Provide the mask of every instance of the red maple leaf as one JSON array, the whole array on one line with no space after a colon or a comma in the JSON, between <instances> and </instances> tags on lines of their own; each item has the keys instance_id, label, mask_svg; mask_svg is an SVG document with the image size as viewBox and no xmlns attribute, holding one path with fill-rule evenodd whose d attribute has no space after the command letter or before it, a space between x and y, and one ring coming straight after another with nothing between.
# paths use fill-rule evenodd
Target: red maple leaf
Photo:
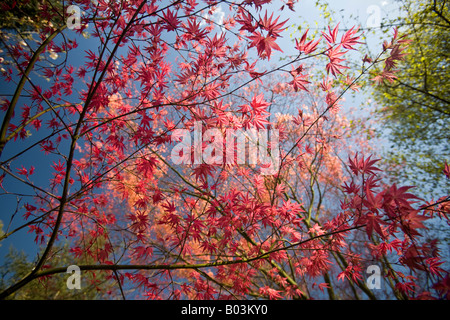
<instances>
[{"instance_id":1,"label":"red maple leaf","mask_svg":"<svg viewBox=\"0 0 450 320\"><path fill-rule=\"evenodd\" d=\"M333 47L330 46L326 54L328 57L330 61L326 66L326 68L327 72L331 72L335 77L338 74L342 74L341 70L339 69L346 69L350 68L339 63L345 61L345 59L338 58L341 56L347 52L348 51L340 51L341 47L341 44L337 45L339 46Z\"/></svg>"},{"instance_id":2,"label":"red maple leaf","mask_svg":"<svg viewBox=\"0 0 450 320\"><path fill-rule=\"evenodd\" d=\"M257 29L257 25L253 25L253 18L251 14L250 13L246 13L245 11L241 9L239 12L238 17L234 20L237 22L241 24L243 26L239 29L241 30L245 30L251 33L252 33Z\"/></svg>"},{"instance_id":3,"label":"red maple leaf","mask_svg":"<svg viewBox=\"0 0 450 320\"><path fill-rule=\"evenodd\" d=\"M250 105L255 113L259 114L264 113L266 113L266 109L269 105L270 107L270 103L264 100L264 96L263 94L259 94L259 95L252 97L252 100Z\"/></svg>"},{"instance_id":4,"label":"red maple leaf","mask_svg":"<svg viewBox=\"0 0 450 320\"><path fill-rule=\"evenodd\" d=\"M443 173L444 171L444 173L449 180L450 178L450 166L446 163L445 162Z\"/></svg>"},{"instance_id":5,"label":"red maple leaf","mask_svg":"<svg viewBox=\"0 0 450 320\"><path fill-rule=\"evenodd\" d=\"M257 31L252 34L252 35L248 37L252 41L249 46L250 48L252 47L256 47L258 52L258 55L263 59L267 57L270 61L271 52L272 54L272 49L277 50L281 52L283 52L276 42L275 43L276 38L273 36L267 35L269 36L265 37L259 32Z\"/></svg>"},{"instance_id":6,"label":"red maple leaf","mask_svg":"<svg viewBox=\"0 0 450 320\"><path fill-rule=\"evenodd\" d=\"M244 69L245 71L249 72L250 76L253 78L258 78L265 74L265 70L264 72L256 72L255 70L256 62L258 61L254 61L251 65L246 61L244 61L245 65L246 65Z\"/></svg>"},{"instance_id":7,"label":"red maple leaf","mask_svg":"<svg viewBox=\"0 0 450 320\"><path fill-rule=\"evenodd\" d=\"M429 219L430 218L423 215L419 215L419 211L415 210L410 210L407 214L402 216L401 223L401 227L403 231L411 237L415 236L419 236L421 235L416 229L426 228L423 222Z\"/></svg>"},{"instance_id":8,"label":"red maple leaf","mask_svg":"<svg viewBox=\"0 0 450 320\"><path fill-rule=\"evenodd\" d=\"M259 288L259 292L263 295L268 296L270 300L276 299L280 299L283 297L279 294L282 292L271 288L267 286L266 286L264 287Z\"/></svg>"},{"instance_id":9,"label":"red maple leaf","mask_svg":"<svg viewBox=\"0 0 450 320\"><path fill-rule=\"evenodd\" d=\"M193 174L198 182L199 179L205 183L208 176L212 176L212 173L214 170L213 166L208 164L200 164L193 169L193 171L192 176Z\"/></svg>"},{"instance_id":10,"label":"red maple leaf","mask_svg":"<svg viewBox=\"0 0 450 320\"><path fill-rule=\"evenodd\" d=\"M412 269L423 270L427 269L426 268L425 261L426 257L420 254L416 245L411 245L405 252L403 256L399 260L402 264L406 265Z\"/></svg>"},{"instance_id":11,"label":"red maple leaf","mask_svg":"<svg viewBox=\"0 0 450 320\"><path fill-rule=\"evenodd\" d=\"M412 186L404 186L399 188L398 189L396 184L395 183L384 193L385 204L388 204L392 202L396 204L397 206L402 207L409 209L413 209L411 206L412 203L411 200L416 199L420 200L421 199L412 194L407 192L410 189L415 188Z\"/></svg>"},{"instance_id":12,"label":"red maple leaf","mask_svg":"<svg viewBox=\"0 0 450 320\"><path fill-rule=\"evenodd\" d=\"M395 286L396 289L403 293L408 294L408 292L414 293L416 291L413 289L416 285L416 284L410 281L408 282L398 282Z\"/></svg>"},{"instance_id":13,"label":"red maple leaf","mask_svg":"<svg viewBox=\"0 0 450 320\"><path fill-rule=\"evenodd\" d=\"M184 39L188 41L189 40L195 40L197 41L202 39L207 35L208 31L200 28L200 22L199 22L194 18L195 19L190 18L187 25L183 24L183 26L186 30L186 31L183 35Z\"/></svg>"},{"instance_id":14,"label":"red maple leaf","mask_svg":"<svg viewBox=\"0 0 450 320\"><path fill-rule=\"evenodd\" d=\"M139 247L134 248L133 253L136 257L140 258L144 258L144 259L152 255L153 251L153 248L149 246L150 247L141 246L137 246Z\"/></svg>"},{"instance_id":15,"label":"red maple leaf","mask_svg":"<svg viewBox=\"0 0 450 320\"><path fill-rule=\"evenodd\" d=\"M289 20L286 20L277 24L279 17L272 21L273 16L273 12L272 14L268 19L267 15L267 10L263 19L260 16L260 22L259 20L260 25L264 30L268 31L268 35L275 37L275 38L279 36L279 34L284 30L283 25Z\"/></svg>"},{"instance_id":16,"label":"red maple leaf","mask_svg":"<svg viewBox=\"0 0 450 320\"><path fill-rule=\"evenodd\" d=\"M438 267L444 263L444 261L440 261L440 258L438 257L432 257L427 259L426 258L426 262L429 266L429 270L431 273L440 277L442 273L446 272L442 269L443 268Z\"/></svg>"},{"instance_id":17,"label":"red maple leaf","mask_svg":"<svg viewBox=\"0 0 450 320\"><path fill-rule=\"evenodd\" d=\"M293 66L292 65L293 70L290 72L293 77L293 80L288 84L291 84L296 92L301 89L301 90L308 91L305 85L311 82L308 81L304 79L308 76L306 75L298 74L302 71L303 67L302 65L295 69L295 71Z\"/></svg>"},{"instance_id":18,"label":"red maple leaf","mask_svg":"<svg viewBox=\"0 0 450 320\"><path fill-rule=\"evenodd\" d=\"M337 37L339 22L333 30L328 26L328 30L329 32L328 34L322 31L322 33L326 40L329 44L334 44L336 40Z\"/></svg>"},{"instance_id":19,"label":"red maple leaf","mask_svg":"<svg viewBox=\"0 0 450 320\"><path fill-rule=\"evenodd\" d=\"M384 237L384 234L381 228L381 225L386 223L375 214L371 212L367 213L369 214L363 216L357 220L356 224L366 224L366 231L369 238L371 238L374 229L380 236Z\"/></svg>"},{"instance_id":20,"label":"red maple leaf","mask_svg":"<svg viewBox=\"0 0 450 320\"><path fill-rule=\"evenodd\" d=\"M314 42L314 40L312 40L307 43L304 42L306 42L306 38L309 30L308 28L305 33L304 33L299 42L296 38L296 44L295 48L301 52L303 52L307 54L314 52L317 48L318 43L320 42L321 38L320 38Z\"/></svg>"},{"instance_id":21,"label":"red maple leaf","mask_svg":"<svg viewBox=\"0 0 450 320\"><path fill-rule=\"evenodd\" d=\"M437 290L441 296L443 296L445 299L450 300L450 274L447 274L443 279L434 285L433 284L433 289Z\"/></svg>"},{"instance_id":22,"label":"red maple leaf","mask_svg":"<svg viewBox=\"0 0 450 320\"><path fill-rule=\"evenodd\" d=\"M304 86L310 81L304 80L304 76L299 76L295 77L294 75L294 79L288 84L291 84L296 92L300 90L308 91L306 87Z\"/></svg>"},{"instance_id":23,"label":"red maple leaf","mask_svg":"<svg viewBox=\"0 0 450 320\"><path fill-rule=\"evenodd\" d=\"M269 115L263 114L258 114L253 117L251 122L255 127L257 129L264 129L266 124L267 125L271 123L267 120L267 116Z\"/></svg>"},{"instance_id":24,"label":"red maple leaf","mask_svg":"<svg viewBox=\"0 0 450 320\"><path fill-rule=\"evenodd\" d=\"M341 45L346 49L351 49L356 50L352 47L355 45L361 42L356 41L359 40L359 36L353 36L358 32L359 28L359 27L354 30L355 27L353 27L347 31L341 38Z\"/></svg>"},{"instance_id":25,"label":"red maple leaf","mask_svg":"<svg viewBox=\"0 0 450 320\"><path fill-rule=\"evenodd\" d=\"M375 166L373 165L381 159L377 159L371 160L371 156L369 156L365 161L363 156L362 159L358 159L358 154L356 154L353 160L349 158L349 166L352 171L356 176L360 173L365 174L375 175L375 171L380 171L380 169Z\"/></svg>"},{"instance_id":26,"label":"red maple leaf","mask_svg":"<svg viewBox=\"0 0 450 320\"><path fill-rule=\"evenodd\" d=\"M180 22L177 17L177 15L172 12L172 11L168 9L166 12L163 12L163 16L166 23L165 28L168 31L173 31L177 29L180 23Z\"/></svg>"},{"instance_id":27,"label":"red maple leaf","mask_svg":"<svg viewBox=\"0 0 450 320\"><path fill-rule=\"evenodd\" d=\"M28 171L22 164L22 169L19 169L17 170L18 174L28 176Z\"/></svg>"}]
</instances>

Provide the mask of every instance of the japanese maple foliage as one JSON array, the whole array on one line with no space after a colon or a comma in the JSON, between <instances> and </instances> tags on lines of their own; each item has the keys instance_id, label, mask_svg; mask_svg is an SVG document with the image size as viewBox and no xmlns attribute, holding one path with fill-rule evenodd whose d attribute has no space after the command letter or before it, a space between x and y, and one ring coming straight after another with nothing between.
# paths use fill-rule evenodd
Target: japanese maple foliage
<instances>
[{"instance_id":1,"label":"japanese maple foliage","mask_svg":"<svg viewBox=\"0 0 450 320\"><path fill-rule=\"evenodd\" d=\"M345 92L358 89L358 79L375 64L384 63L386 68L374 81L392 79L406 41L395 32L376 57L361 59L363 67L356 75L345 65L347 52L355 49L361 34L356 26L342 33L336 23L316 39L308 38L308 30L291 46L297 54L273 67L267 63L274 54L285 50L277 43L289 22L271 1L98 1L97 5L88 1L72 1L83 10L81 28L74 30L51 24L26 44L3 39L8 64L2 76L12 89L11 96L4 96L1 107L4 114L0 139L0 182L5 194L17 194L23 207L23 216L10 215L19 224L1 237L12 239L26 227L43 249L33 271L0 294L4 298L34 279L67 271L67 266L52 265L58 243L69 242L74 263L84 272L104 272L118 289L107 294L152 299L229 299L400 298L448 298L449 283L437 242L423 237L429 219L449 220L449 196L426 202L409 186L386 185L366 136L340 107ZM232 147L234 162L198 163L191 161L175 164L170 156L181 128L192 133L200 123L202 134L213 128L225 137L228 130L279 130L279 143L265 150L273 156L278 149L280 164L272 175L260 174L266 163L238 163L238 146ZM379 265L384 279L381 294L366 285L366 266ZM217 141L209 136L182 158L192 160ZM323 79L315 76L312 61L325 60ZM219 7L227 14L220 23L211 18ZM84 40L80 35L90 36L91 47L80 49ZM42 12L50 22L57 13L49 9ZM22 184L24 192L16 192L11 181ZM48 54L59 53L61 60L51 61ZM36 159L28 166L24 160L29 155ZM294 9L293 1L287 1L285 9ZM48 176L35 178L37 170ZM18 149L7 149L21 140Z\"/></svg>"}]
</instances>

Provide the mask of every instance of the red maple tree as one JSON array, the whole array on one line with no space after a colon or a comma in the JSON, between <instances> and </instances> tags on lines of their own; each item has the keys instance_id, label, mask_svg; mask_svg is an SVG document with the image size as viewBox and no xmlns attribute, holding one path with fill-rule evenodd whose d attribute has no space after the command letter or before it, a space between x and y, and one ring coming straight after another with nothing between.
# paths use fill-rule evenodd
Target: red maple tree
<instances>
[{"instance_id":1,"label":"red maple tree","mask_svg":"<svg viewBox=\"0 0 450 320\"><path fill-rule=\"evenodd\" d=\"M339 35L338 24L316 39L308 39L308 30L296 42L297 55L270 69L267 62L281 48L277 43L287 22L272 13L267 1L174 1L166 4L153 1L77 1L70 1L82 9L81 28L68 31L65 25L48 25L29 44L3 39L9 63L1 75L13 92L3 97L1 108L4 113L0 138L0 184L6 195L14 194L22 200L24 212L18 227L7 231L0 239L11 239L26 228L44 249L32 271L0 294L3 299L35 279L67 271L67 266L52 265L55 245L68 240L74 263L84 272L103 272L121 287L135 287L133 298L166 299L242 299L253 297L266 299L361 298L377 299L378 295L365 281L367 265L379 265L384 279L383 293L400 299L449 297L448 272L439 267L444 263L437 244L421 235L429 219L449 220L449 196L428 202L413 194L413 187L384 184L382 171L373 157L365 135L355 130L354 122L339 109L344 93L358 88L358 81L374 64L385 63L386 68L375 81L391 80L407 39L398 38L396 31L377 57L360 59L366 63L358 75L351 75L345 63L348 50L356 50L360 33L356 26ZM238 163L237 145L232 147L234 162L174 164L170 156L176 142L176 128L192 132L197 122L201 124L201 134L212 128L226 137L227 130L279 130L279 144L266 150L270 155L279 150L279 165L273 175L262 175L260 169L267 164ZM221 25L201 15L205 12L213 13L220 4L228 9ZM309 62L318 57L326 61L323 78L316 77ZM213 144L212 138L191 149L184 157L190 160ZM90 35L91 47L81 49L82 35ZM58 13L48 8L42 13L50 22ZM58 53L60 59L52 62L51 53ZM14 188L17 183L23 187L23 192ZM292 0L285 4L293 10Z\"/></svg>"}]
</instances>

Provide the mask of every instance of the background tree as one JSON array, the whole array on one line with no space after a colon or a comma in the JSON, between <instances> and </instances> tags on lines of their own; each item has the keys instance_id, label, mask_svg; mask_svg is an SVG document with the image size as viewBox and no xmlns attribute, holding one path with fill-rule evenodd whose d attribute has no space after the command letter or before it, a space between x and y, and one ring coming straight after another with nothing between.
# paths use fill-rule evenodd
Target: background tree
<instances>
[{"instance_id":1,"label":"background tree","mask_svg":"<svg viewBox=\"0 0 450 320\"><path fill-rule=\"evenodd\" d=\"M19 33L36 32L49 26L49 23L61 24L64 16L63 5L62 1L46 0L25 0L21 1L7 0L0 5L0 28L3 32L7 31ZM43 14L43 10L53 13L51 15ZM53 17L50 20L49 17Z\"/></svg>"},{"instance_id":2,"label":"background tree","mask_svg":"<svg viewBox=\"0 0 450 320\"><path fill-rule=\"evenodd\" d=\"M410 46L403 52L407 54L397 66L399 70L391 81L383 81L378 85L374 87L374 98L378 105L377 113L384 128L388 129L387 136L392 144L392 148L386 153L387 169L389 173L407 183L420 187L425 191L432 194L436 190L443 190L448 189L448 181L442 178L444 163L449 161L450 153L449 145L450 137L450 101L447 96L450 89L449 73L450 59L449 53L450 45L450 26L449 1L428 0L426 1L400 1L401 15L395 19L387 19L381 22L384 26L398 25L400 34L407 34L412 41Z\"/></svg>"},{"instance_id":3,"label":"background tree","mask_svg":"<svg viewBox=\"0 0 450 320\"><path fill-rule=\"evenodd\" d=\"M114 299L116 293L119 294L119 288L116 286L117 282L107 277L100 272L85 273L81 279L81 289L69 289L66 284L69 274L59 274L54 277L44 277L31 282L26 285L20 290L8 297L8 299L23 300L82 300L105 299ZM22 251L19 251L11 246L9 251L0 267L0 290L4 290L24 277L35 264L35 261L29 261L29 257ZM59 247L55 247L50 262L46 267L65 265L71 265L72 259L68 245Z\"/></svg>"}]
</instances>

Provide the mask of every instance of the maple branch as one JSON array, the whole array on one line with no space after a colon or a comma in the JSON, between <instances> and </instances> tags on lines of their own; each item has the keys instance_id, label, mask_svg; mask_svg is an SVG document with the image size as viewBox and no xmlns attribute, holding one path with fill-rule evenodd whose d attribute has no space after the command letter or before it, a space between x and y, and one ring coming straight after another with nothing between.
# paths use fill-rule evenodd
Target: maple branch
<instances>
[{"instance_id":1,"label":"maple branch","mask_svg":"<svg viewBox=\"0 0 450 320\"><path fill-rule=\"evenodd\" d=\"M434 0L433 5L433 6L432 10L443 20L447 23L447 25L446 27L448 28L450 24L450 20L442 14L442 12L445 6L445 1L442 5L441 10L440 12L437 8L437 0Z\"/></svg>"},{"instance_id":2,"label":"maple branch","mask_svg":"<svg viewBox=\"0 0 450 320\"><path fill-rule=\"evenodd\" d=\"M275 181L275 185L274 190L280 182L280 173L282 169L286 159L291 152L293 151L309 132L313 126L317 124L320 119L324 117L327 112L338 102L341 98L360 78L374 65L379 62L380 57L388 50L384 49L370 65L361 71L361 73L353 80L351 84L347 86L331 104L310 124L302 135L298 138L294 144L289 150L282 158L278 170L277 178Z\"/></svg>"},{"instance_id":3,"label":"maple branch","mask_svg":"<svg viewBox=\"0 0 450 320\"><path fill-rule=\"evenodd\" d=\"M86 271L93 270L101 271L102 270L112 271L125 270L168 270L191 269L199 269L230 265L246 263L249 263L257 260L270 258L270 255L277 252L294 248L313 240L323 238L328 236L361 228L366 226L365 224L363 225L359 225L340 230L335 231L320 235L282 247L273 249L251 258L243 258L234 260L210 262L195 264L159 264L143 265L139 264L121 265L117 264L107 265L79 265L80 270ZM4 299L27 283L37 278L54 274L67 272L67 267L56 267L34 272L26 278L26 283L22 283L25 279L0 293L0 300ZM285 276L285 271L281 269L280 272ZM290 277L286 274L288 282ZM295 281L292 285L298 285ZM271 259L269 262L273 262Z\"/></svg>"},{"instance_id":4,"label":"maple branch","mask_svg":"<svg viewBox=\"0 0 450 320\"><path fill-rule=\"evenodd\" d=\"M62 104L58 105L52 106L42 111L37 113L26 121L15 129L5 140L6 142L10 140L15 137L18 133L28 125L41 116L50 111L54 111L56 109L68 106L65 104ZM65 124L66 129L67 131L67 127ZM46 139L48 138L47 136Z\"/></svg>"},{"instance_id":5,"label":"maple branch","mask_svg":"<svg viewBox=\"0 0 450 320\"><path fill-rule=\"evenodd\" d=\"M269 258L268 262L274 267L275 267L282 276L285 277L288 282L292 285L296 286L298 285L295 280L294 280L274 261L267 256L272 252L266 253L260 249L260 252L264 252L261 257ZM160 158L161 162L162 161L180 177L184 182L192 187L198 191L202 194L202 190L193 184L188 181L176 170L162 157L157 153L152 150L153 153ZM238 229L239 234L248 242L254 246L258 247L257 243L252 240L244 230ZM250 262L261 258L256 259L250 259L252 260L244 259L241 263L246 262ZM224 208L220 202L218 202L221 207L223 212ZM208 195L213 198L215 198L211 195ZM203 267L200 264L199 268ZM210 266L212 265L207 265Z\"/></svg>"},{"instance_id":6,"label":"maple branch","mask_svg":"<svg viewBox=\"0 0 450 320\"><path fill-rule=\"evenodd\" d=\"M34 66L33 70L51 79L50 89L43 93L23 69L35 52L19 46L8 49L15 62L14 84L23 81L22 88L15 93L16 102L2 105L9 113L29 92L32 103L24 108L17 127L4 121L0 141L6 143L25 133L25 129L40 118L51 118L45 138L36 143L29 140L10 160L0 162L0 184L7 175L31 190L30 195L11 191L4 185L5 195L17 195L17 207L11 218L21 211L18 204L35 194L34 207L27 203L22 226L1 236L0 240L28 226L45 245L30 273L0 293L2 300L34 279L67 272L67 260L56 247L61 237L70 237L70 252L82 271L98 271L124 300L128 292L123 285L124 277L152 297L205 297L308 298L326 286L330 300L345 294L337 283L343 279L350 295L357 299L363 298L359 288L371 299L376 298L361 278L362 259L392 259L386 253L391 247L401 254L397 240L389 244L389 236L404 238L399 265L413 271L417 263L409 264L406 248L418 244L414 228L423 226L421 218L437 216L447 219L445 203L422 206L416 212L424 215L416 220L401 206L388 204L390 195L415 207L426 201L414 202L386 189L375 195L376 182L363 175L373 167L366 163L353 163L340 169L340 139L345 137L347 119L328 114L337 109L344 94L351 89L358 91L357 81L389 50L393 51L385 63L387 67L400 57L400 41L383 43L383 51L375 60L365 57L356 79L347 78L340 89L329 77L329 72L341 84L341 73L340 57L358 41L353 26L337 43L338 27L323 33L329 48L317 54L316 48L322 38L306 43L307 31L296 45L297 52L263 72L257 72L273 50L282 51L275 41L284 27L270 13L257 17L264 0L234 4L230 1L207 2L206 6L179 0L159 5L140 0L133 2L121 1L91 8L87 2L84 7L91 17L82 22L95 21L92 34L100 45L95 53L90 50L75 75L86 88L78 93L85 100L75 106L51 104L69 99L78 90L66 55L61 64L52 64L55 70ZM239 162L215 166L203 157L199 167L184 166L170 160L172 142L169 133L176 128L189 129L194 121L202 122L202 129L213 128L223 135L227 128L279 128L281 141L288 144L276 149L281 155L277 161L278 173L268 176L259 175L257 164L245 164L241 168L227 169ZM55 166L48 193L31 181L25 167L13 173L8 162L19 161L26 151L37 149L41 142L44 152L61 158ZM305 88L309 76L297 62L322 55L328 58L327 73L319 87ZM214 32L215 21L205 23L200 11L222 3L230 4L231 16L226 15L225 29ZM418 267L428 267L427 284L441 274L439 254ZM395 277L388 278L394 292L401 285L396 298L408 297L409 284L398 270L401 283L393 284ZM57 53L75 49L66 40L67 33L62 33L61 46L49 44ZM313 100L312 107L297 108L298 118L284 108L294 108L305 97ZM197 136L194 129L194 148L181 144L183 157L195 155ZM392 72L382 72L374 79L378 82L395 77ZM236 137L238 158L243 154L240 146L250 141ZM362 239L366 250L358 253L352 246ZM279 96L286 99L279 115L275 114ZM268 81L275 72L284 77L275 84ZM342 174L351 178L352 185L341 185ZM314 99L313 93L325 98L323 106ZM249 48L255 48L256 59L248 58ZM383 273L397 266L383 263ZM266 151L274 161L274 149L268 147ZM2 76L9 81L13 79L7 70ZM310 280L326 280L317 287ZM201 152L209 141L201 139ZM383 241L379 247L372 247L381 237ZM296 94L300 88L310 94ZM214 138L209 142L228 143ZM415 248L425 253L427 246ZM363 172L362 183L356 172ZM42 102L50 107L43 111ZM290 118L296 125L286 124ZM264 99L271 92L270 102Z\"/></svg>"},{"instance_id":7,"label":"maple branch","mask_svg":"<svg viewBox=\"0 0 450 320\"><path fill-rule=\"evenodd\" d=\"M55 199L59 199L57 196L35 185L30 182L23 179L12 172L0 164L0 169L1 169L5 172L19 181L29 186L34 189L36 189L46 194Z\"/></svg>"},{"instance_id":8,"label":"maple branch","mask_svg":"<svg viewBox=\"0 0 450 320\"><path fill-rule=\"evenodd\" d=\"M14 94L6 113L3 120L2 126L0 130L0 158L4 148L7 141L6 136L10 121L14 113L15 107L18 101L29 75L33 69L35 64L38 60L40 55L45 49L48 44L59 34L66 28L65 24L59 28L55 31L47 38L45 40L34 53L28 64L26 69L19 82L17 86Z\"/></svg>"},{"instance_id":9,"label":"maple branch","mask_svg":"<svg viewBox=\"0 0 450 320\"><path fill-rule=\"evenodd\" d=\"M58 214L54 225L53 230L44 252L35 266L29 274L0 294L0 299L9 295L22 287L33 279L35 274L38 272L44 263L56 239L62 219L67 200L70 176L77 141L79 137L79 131L81 128L81 124L88 109L89 104L94 94L97 90L107 70L107 66L110 64L115 53L126 34L128 30L133 24L134 20L146 3L146 1L142 1L125 28L121 34L107 62L105 67L92 91L90 86L89 94L82 111L72 137L68 159L67 159L65 176ZM4 140L8 124L21 91L25 83L25 76L23 76L8 110L10 114L9 118L5 116L0 137L0 157L4 146ZM50 36L39 48L33 56L26 70L27 77L38 58L37 54L42 52L47 44L61 31L65 29L66 24Z\"/></svg>"},{"instance_id":10,"label":"maple branch","mask_svg":"<svg viewBox=\"0 0 450 320\"><path fill-rule=\"evenodd\" d=\"M113 270L115 276L117 280L118 285L122 296L123 300L126 300L125 294L124 294L120 278L118 274L117 270Z\"/></svg>"}]
</instances>

